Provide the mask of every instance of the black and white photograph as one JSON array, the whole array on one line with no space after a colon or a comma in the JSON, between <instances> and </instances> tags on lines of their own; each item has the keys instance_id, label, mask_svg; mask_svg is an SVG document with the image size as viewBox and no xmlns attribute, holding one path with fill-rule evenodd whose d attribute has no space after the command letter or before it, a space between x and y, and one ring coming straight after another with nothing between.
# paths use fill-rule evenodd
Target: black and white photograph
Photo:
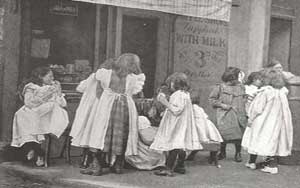
<instances>
[{"instance_id":1,"label":"black and white photograph","mask_svg":"<svg viewBox=\"0 0 300 188\"><path fill-rule=\"evenodd\" d=\"M300 0L0 0L0 188L295 188L300 187Z\"/></svg>"}]
</instances>

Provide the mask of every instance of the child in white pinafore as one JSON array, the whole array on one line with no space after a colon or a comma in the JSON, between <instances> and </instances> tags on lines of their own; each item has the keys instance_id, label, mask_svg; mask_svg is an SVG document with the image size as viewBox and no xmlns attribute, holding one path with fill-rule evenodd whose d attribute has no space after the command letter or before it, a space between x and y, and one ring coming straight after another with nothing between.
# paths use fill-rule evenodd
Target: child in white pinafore
<instances>
[{"instance_id":1,"label":"child in white pinafore","mask_svg":"<svg viewBox=\"0 0 300 188\"><path fill-rule=\"evenodd\" d=\"M291 154L293 139L293 131L292 120L287 97L288 91L286 87L284 87L285 83L283 75L274 71L270 71L264 77L264 86L261 92L257 94L250 106L248 111L249 119L249 127L243 136L242 145L248 152L250 155L250 159L247 166L253 169L255 169L255 163L257 155L269 157L270 161L261 171L273 174L278 173L277 162L277 156L287 156Z\"/></svg>"},{"instance_id":2,"label":"child in white pinafore","mask_svg":"<svg viewBox=\"0 0 300 188\"><path fill-rule=\"evenodd\" d=\"M116 60L116 64L110 69L101 68L95 73L94 78L100 83L103 90L99 100L91 101L87 101L86 110L90 109L90 113L84 113L82 117L86 121L82 121L78 117L79 124L75 130L71 132L73 137L72 145L92 149L93 150L93 165L89 168L80 172L83 174L98 176L103 175L103 156L107 154L111 167L111 171L118 174L122 173L123 169L125 155L137 155L138 150L137 146L138 138L138 124L137 126L138 116L137 111L132 96L142 91L145 79L145 75L141 72L140 65L140 60L138 56L134 54L127 53L122 55ZM86 97L87 100L89 95L95 99L96 90L93 87ZM80 110L84 111L84 107ZM94 94L89 94L91 91ZM91 108L87 105L92 105Z\"/></svg>"},{"instance_id":3,"label":"child in white pinafore","mask_svg":"<svg viewBox=\"0 0 300 188\"><path fill-rule=\"evenodd\" d=\"M248 112L249 107L254 98L258 93L261 90L259 90L262 85L263 81L262 74L261 72L252 72L248 77L245 87L245 91L247 98L247 100L245 104L246 112Z\"/></svg>"},{"instance_id":4,"label":"child in white pinafore","mask_svg":"<svg viewBox=\"0 0 300 188\"><path fill-rule=\"evenodd\" d=\"M41 167L44 163L43 158L43 153L40 147L41 142L45 139L44 134L52 133L58 137L62 134L68 125L69 121L67 112L62 107L66 107L66 103L64 96L61 92L60 82L54 81L53 74L49 67L38 67L32 71L32 77L25 83L27 83L22 89L22 95L24 104L15 114L13 122L13 133L11 146L18 147L23 147L26 151L28 160L31 160L35 156L37 156L37 160L36 164Z\"/></svg>"},{"instance_id":5,"label":"child in white pinafore","mask_svg":"<svg viewBox=\"0 0 300 188\"><path fill-rule=\"evenodd\" d=\"M175 73L170 76L172 80L169 87L173 92L168 102L164 94L158 94L158 101L162 103L167 108L160 123L158 131L150 148L155 150L162 151L169 151L166 163L166 169L158 171L154 174L158 175L169 176L173 176L173 172L184 174L186 172L184 162L186 155L186 151L199 150L203 148L200 142L200 135L198 134L197 127L195 121L192 102L190 97L188 80L187 76L183 73ZM176 159L178 157L177 163L175 166Z\"/></svg>"}]
</instances>

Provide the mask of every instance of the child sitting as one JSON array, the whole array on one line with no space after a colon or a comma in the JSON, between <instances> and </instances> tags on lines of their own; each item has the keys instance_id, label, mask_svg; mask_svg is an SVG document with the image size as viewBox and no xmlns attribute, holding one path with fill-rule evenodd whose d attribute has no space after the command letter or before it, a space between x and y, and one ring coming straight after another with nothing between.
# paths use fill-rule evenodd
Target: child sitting
<instances>
[{"instance_id":1,"label":"child sitting","mask_svg":"<svg viewBox=\"0 0 300 188\"><path fill-rule=\"evenodd\" d=\"M66 107L66 102L62 93L59 82L54 81L53 74L49 67L38 67L32 71L31 78L27 80L22 89L21 95L23 99L24 104L15 114L13 122L13 133L11 146L18 147L23 147L26 151L28 160L32 160L36 154L37 156L36 166L40 166L44 165L42 149L40 147L41 142L45 139L44 134L52 133L58 137L62 134L68 125L69 121L67 112L62 107Z\"/></svg>"},{"instance_id":2,"label":"child sitting","mask_svg":"<svg viewBox=\"0 0 300 188\"><path fill-rule=\"evenodd\" d=\"M152 143L157 132L157 127L152 127L150 122L147 117L143 116L139 116L138 119L138 129L139 133L138 148L138 155L132 156L126 156L126 160L129 164L138 169L143 170L152 170L156 168L165 166L165 164L166 156L164 152L161 152L153 150L149 147Z\"/></svg>"},{"instance_id":3,"label":"child sitting","mask_svg":"<svg viewBox=\"0 0 300 188\"><path fill-rule=\"evenodd\" d=\"M224 142L219 132L213 123L209 120L208 116L203 109L199 105L195 104L193 104L193 109L195 120L198 129L198 134L200 135L200 139L202 144L204 148L204 150L209 150L210 152L209 162L210 164L214 162L216 166L216 167L220 168L221 167L218 163L217 156L217 154L219 150L220 143ZM193 160L195 155L199 151L195 150L197 151L192 151L188 157L187 160Z\"/></svg>"}]
</instances>

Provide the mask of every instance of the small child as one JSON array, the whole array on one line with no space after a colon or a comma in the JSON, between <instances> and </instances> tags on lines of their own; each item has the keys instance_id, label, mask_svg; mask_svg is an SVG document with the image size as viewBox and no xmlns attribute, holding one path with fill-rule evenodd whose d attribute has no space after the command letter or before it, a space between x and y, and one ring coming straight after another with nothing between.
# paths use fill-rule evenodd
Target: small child
<instances>
[{"instance_id":1,"label":"small child","mask_svg":"<svg viewBox=\"0 0 300 188\"><path fill-rule=\"evenodd\" d=\"M221 168L221 165L219 165L217 157L217 154L219 150L220 145L223 141L222 137L213 122L209 120L208 116L205 112L203 108L196 104L193 104L193 108L196 124L198 128L198 132L200 136L201 143L203 144L204 150L206 150L210 151L210 156L208 161L210 165L211 164L214 163L217 168ZM198 151L196 150L194 151L193 151L188 155L187 160L194 160L195 155Z\"/></svg>"},{"instance_id":2,"label":"small child","mask_svg":"<svg viewBox=\"0 0 300 188\"><path fill-rule=\"evenodd\" d=\"M20 95L24 104L15 114L13 122L13 133L11 146L17 147L21 147L26 151L28 160L30 160L37 156L36 166L40 166L44 165L43 152L40 146L41 142L45 139L44 134L52 133L58 137L62 134L68 125L69 121L67 112L62 107L66 107L66 101L63 94L62 94L60 85L58 81L54 81L53 72L49 67L37 67L31 72L31 77L22 84L20 88Z\"/></svg>"},{"instance_id":3,"label":"small child","mask_svg":"<svg viewBox=\"0 0 300 188\"><path fill-rule=\"evenodd\" d=\"M248 111L250 105L254 98L258 93L260 91L259 89L262 85L263 81L262 80L262 73L260 72L252 72L248 77L245 87L246 97L247 95L247 100L245 105L246 107L246 111Z\"/></svg>"},{"instance_id":4,"label":"small child","mask_svg":"<svg viewBox=\"0 0 300 188\"><path fill-rule=\"evenodd\" d=\"M236 148L235 159L236 162L242 162L241 151L241 140L243 135L244 129L247 124L247 118L245 108L245 89L242 83L243 72L239 69L235 67L227 67L222 76L222 81L224 82L216 86L210 94L209 99L212 105L216 110L217 122L217 127L221 134L224 141L221 145L219 157L220 160L226 158L226 144L230 142L234 143Z\"/></svg>"},{"instance_id":5,"label":"small child","mask_svg":"<svg viewBox=\"0 0 300 188\"><path fill-rule=\"evenodd\" d=\"M187 76L183 73L174 73L168 78L171 78L169 89L173 92L170 97L169 102L166 98L165 94L158 94L158 101L162 103L167 108L164 114L159 127L158 131L150 148L155 150L164 151L169 151L166 163L166 169L161 170L155 173L156 175L169 176L174 176L173 172L184 174L186 172L184 162L186 155L186 151L199 150L203 148L200 142L200 136L197 131L197 127L194 119L194 115L193 108L190 96L188 80ZM178 156L177 165L175 163Z\"/></svg>"},{"instance_id":6,"label":"small child","mask_svg":"<svg viewBox=\"0 0 300 188\"><path fill-rule=\"evenodd\" d=\"M269 157L270 160L267 165L261 171L273 174L278 174L277 160L277 156L287 156L291 154L293 139L293 131L292 120L287 97L288 93L283 76L279 73L275 71L266 72L264 79L264 87L262 87L262 91L255 97L249 108L249 127L245 132L243 137L242 146L247 150L250 155L250 159L246 166L252 169L256 168L256 161L257 155Z\"/></svg>"}]
</instances>

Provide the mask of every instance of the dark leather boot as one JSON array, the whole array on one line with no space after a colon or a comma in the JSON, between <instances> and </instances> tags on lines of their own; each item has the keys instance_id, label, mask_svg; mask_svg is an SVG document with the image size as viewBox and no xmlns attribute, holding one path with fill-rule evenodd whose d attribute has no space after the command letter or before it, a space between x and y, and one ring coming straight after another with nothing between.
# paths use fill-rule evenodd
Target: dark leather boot
<instances>
[{"instance_id":1,"label":"dark leather boot","mask_svg":"<svg viewBox=\"0 0 300 188\"><path fill-rule=\"evenodd\" d=\"M85 169L89 167L89 165L92 161L92 154L88 149L84 149L83 151L83 155L82 160L79 167L83 169Z\"/></svg>"},{"instance_id":2,"label":"dark leather boot","mask_svg":"<svg viewBox=\"0 0 300 188\"><path fill-rule=\"evenodd\" d=\"M122 155L117 155L116 158L116 160L112 168L111 167L111 171L117 174L122 174L123 172L124 160L124 156Z\"/></svg>"},{"instance_id":3,"label":"dark leather boot","mask_svg":"<svg viewBox=\"0 0 300 188\"><path fill-rule=\"evenodd\" d=\"M241 142L239 139L235 144L236 151L235 156L235 158L234 158L236 162L242 162L241 151Z\"/></svg>"},{"instance_id":4,"label":"dark leather boot","mask_svg":"<svg viewBox=\"0 0 300 188\"><path fill-rule=\"evenodd\" d=\"M80 173L88 175L99 176L103 175L103 172L101 164L102 163L101 158L101 154L103 153L99 152L92 152L92 160L93 158L91 165L86 169L80 171Z\"/></svg>"},{"instance_id":5,"label":"dark leather boot","mask_svg":"<svg viewBox=\"0 0 300 188\"><path fill-rule=\"evenodd\" d=\"M218 160L222 160L226 158L226 143L224 142L221 143L220 152L218 156Z\"/></svg>"},{"instance_id":6,"label":"dark leather boot","mask_svg":"<svg viewBox=\"0 0 300 188\"><path fill-rule=\"evenodd\" d=\"M237 153L236 153L234 158L236 162L242 162L242 160L241 153L239 152Z\"/></svg>"},{"instance_id":7,"label":"dark leather boot","mask_svg":"<svg viewBox=\"0 0 300 188\"><path fill-rule=\"evenodd\" d=\"M100 158L101 156L101 159L102 163L101 161L102 168L109 168L110 167L109 163L107 163L106 159L107 153L103 152L102 152Z\"/></svg>"},{"instance_id":8,"label":"dark leather boot","mask_svg":"<svg viewBox=\"0 0 300 188\"><path fill-rule=\"evenodd\" d=\"M186 172L185 166L184 163L186 155L185 151L180 151L178 154L177 164L176 165L174 169L174 172L182 174L185 174Z\"/></svg>"}]
</instances>

